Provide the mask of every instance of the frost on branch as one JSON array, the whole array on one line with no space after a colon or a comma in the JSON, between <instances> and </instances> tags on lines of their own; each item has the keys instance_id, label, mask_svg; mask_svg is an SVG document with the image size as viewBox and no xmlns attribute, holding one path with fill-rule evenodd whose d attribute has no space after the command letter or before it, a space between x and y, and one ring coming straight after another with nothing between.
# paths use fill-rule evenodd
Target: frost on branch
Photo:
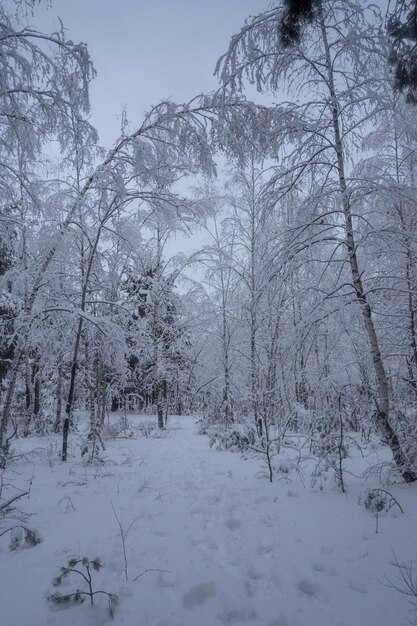
<instances>
[{"instance_id":1,"label":"frost on branch","mask_svg":"<svg viewBox=\"0 0 417 626\"><path fill-rule=\"evenodd\" d=\"M74 557L69 559L66 565L60 568L60 572L54 579L52 583L54 587L59 587L64 580L75 574L77 578L82 580L84 588L82 589L77 588L75 592L63 594L59 592L54 592L48 596L48 600L56 605L82 604L89 597L91 606L94 606L94 600L96 595L106 595L108 603L107 612L113 619L115 609L118 603L118 595L100 590L94 590L93 585L93 572L99 572L103 566L102 561L98 558L90 560L86 557Z\"/></svg>"}]
</instances>

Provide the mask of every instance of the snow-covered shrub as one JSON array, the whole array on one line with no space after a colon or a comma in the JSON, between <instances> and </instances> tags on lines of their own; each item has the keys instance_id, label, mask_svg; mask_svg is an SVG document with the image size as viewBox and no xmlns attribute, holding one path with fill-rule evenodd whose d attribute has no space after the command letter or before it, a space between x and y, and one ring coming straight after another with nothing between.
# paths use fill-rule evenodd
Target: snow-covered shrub
<instances>
[{"instance_id":1,"label":"snow-covered shrub","mask_svg":"<svg viewBox=\"0 0 417 626\"><path fill-rule=\"evenodd\" d=\"M266 476L271 483L275 478L291 481L291 474L296 473L302 484L305 484L303 472L301 448L297 440L292 442L276 433L274 438L269 439L265 438L257 444L257 446L251 449L258 453L264 464L265 468L261 473L262 476Z\"/></svg>"},{"instance_id":2,"label":"snow-covered shrub","mask_svg":"<svg viewBox=\"0 0 417 626\"><path fill-rule=\"evenodd\" d=\"M145 438L149 438L154 432L157 428L157 424L154 421L148 420L144 421L143 421L138 424L138 428L140 432Z\"/></svg>"},{"instance_id":3,"label":"snow-covered shrub","mask_svg":"<svg viewBox=\"0 0 417 626\"><path fill-rule=\"evenodd\" d=\"M398 416L398 431L402 449L407 460L409 469L413 471L417 472L417 412L415 408L408 410Z\"/></svg>"},{"instance_id":4,"label":"snow-covered shrub","mask_svg":"<svg viewBox=\"0 0 417 626\"><path fill-rule=\"evenodd\" d=\"M244 452L256 443L257 435L254 428L245 424L233 424L230 428L222 427L216 427L212 426L208 428L207 433L209 436L209 446L218 450L226 450Z\"/></svg>"},{"instance_id":5,"label":"snow-covered shrub","mask_svg":"<svg viewBox=\"0 0 417 626\"><path fill-rule=\"evenodd\" d=\"M134 431L131 427L126 417L121 417L120 419L114 422L108 422L103 425L102 430L102 434L104 439L131 438L135 437L134 436Z\"/></svg>"},{"instance_id":6,"label":"snow-covered shrub","mask_svg":"<svg viewBox=\"0 0 417 626\"><path fill-rule=\"evenodd\" d=\"M10 533L10 538L9 549L13 551L17 550L21 548L35 546L41 542L41 538L38 532L26 524L30 515L18 506L20 499L28 495L30 491L30 484L28 490L24 491L16 487L11 481L8 475L3 470L0 474L0 537Z\"/></svg>"},{"instance_id":7,"label":"snow-covered shrub","mask_svg":"<svg viewBox=\"0 0 417 626\"><path fill-rule=\"evenodd\" d=\"M323 489L323 483L329 480L334 481L339 488L344 492L345 490L344 484L343 467L342 462L345 457L343 454L338 454L339 449L332 449L323 453L318 459L312 473L311 486L314 487L318 484L320 489Z\"/></svg>"},{"instance_id":8,"label":"snow-covered shrub","mask_svg":"<svg viewBox=\"0 0 417 626\"><path fill-rule=\"evenodd\" d=\"M142 435L146 438L150 438L154 437L158 438L161 436L166 436L166 431L158 428L156 421L147 420L139 423L138 425L138 429Z\"/></svg>"},{"instance_id":9,"label":"snow-covered shrub","mask_svg":"<svg viewBox=\"0 0 417 626\"><path fill-rule=\"evenodd\" d=\"M324 418L320 421L316 422L312 431L310 450L318 459L312 475L312 479L311 483L314 487L320 480L320 488L324 487L322 483L330 477L335 481L337 485L343 492L345 491L344 478L343 462L349 455L349 448L351 444L357 447L363 456L362 450L356 440L352 437L346 434L343 419L339 416L338 422L331 418Z\"/></svg>"},{"instance_id":10,"label":"snow-covered shrub","mask_svg":"<svg viewBox=\"0 0 417 626\"><path fill-rule=\"evenodd\" d=\"M209 414L210 415L205 415L197 420L198 428L198 434L208 435L212 429L220 428L221 424L216 416Z\"/></svg>"},{"instance_id":11,"label":"snow-covered shrub","mask_svg":"<svg viewBox=\"0 0 417 626\"><path fill-rule=\"evenodd\" d=\"M403 510L401 506L394 496L389 492L381 488L374 489L371 489L367 491L363 500L363 504L367 510L368 510L374 515L376 522L375 532L378 534L379 530L379 517L382 512L389 512L395 505L403 514Z\"/></svg>"},{"instance_id":12,"label":"snow-covered shrub","mask_svg":"<svg viewBox=\"0 0 417 626\"><path fill-rule=\"evenodd\" d=\"M37 531L28 527L20 525L18 525L10 529L11 535L11 539L9 545L9 550L14 551L26 547L32 547L38 545L41 541L41 537Z\"/></svg>"},{"instance_id":13,"label":"snow-covered shrub","mask_svg":"<svg viewBox=\"0 0 417 626\"><path fill-rule=\"evenodd\" d=\"M76 588L75 592L63 594L59 592L54 592L48 596L48 600L57 605L81 604L89 597L91 606L94 606L94 597L99 594L107 596L108 602L108 606L107 610L110 616L114 617L114 611L118 603L118 595L101 590L93 590L93 572L98 572L103 566L102 561L98 558L90 560L86 557L74 557L69 559L66 565L60 568L60 573L53 580L52 585L56 587L62 584L63 580L74 574L83 581L84 589Z\"/></svg>"},{"instance_id":14,"label":"snow-covered shrub","mask_svg":"<svg viewBox=\"0 0 417 626\"><path fill-rule=\"evenodd\" d=\"M346 459L348 455L348 447L346 439L344 435L344 430L343 425L326 416L315 419L311 427L312 436L310 449L313 454L317 456L333 456L337 450L337 455L341 454L343 459Z\"/></svg>"},{"instance_id":15,"label":"snow-covered shrub","mask_svg":"<svg viewBox=\"0 0 417 626\"><path fill-rule=\"evenodd\" d=\"M101 434L101 425L98 421L90 426L90 430L87 436L81 446L81 455L87 464L103 464L104 460L102 457L102 452L106 449Z\"/></svg>"},{"instance_id":16,"label":"snow-covered shrub","mask_svg":"<svg viewBox=\"0 0 417 626\"><path fill-rule=\"evenodd\" d=\"M369 511L373 513L385 511L388 511L396 505L402 513L403 511L400 505L394 496L389 492L385 490L380 488L372 489L367 491L363 500L363 504Z\"/></svg>"},{"instance_id":17,"label":"snow-covered shrub","mask_svg":"<svg viewBox=\"0 0 417 626\"><path fill-rule=\"evenodd\" d=\"M284 475L284 476L289 474L291 468L288 462L282 461L280 461L276 466L275 471L276 469L276 472L281 474Z\"/></svg>"}]
</instances>

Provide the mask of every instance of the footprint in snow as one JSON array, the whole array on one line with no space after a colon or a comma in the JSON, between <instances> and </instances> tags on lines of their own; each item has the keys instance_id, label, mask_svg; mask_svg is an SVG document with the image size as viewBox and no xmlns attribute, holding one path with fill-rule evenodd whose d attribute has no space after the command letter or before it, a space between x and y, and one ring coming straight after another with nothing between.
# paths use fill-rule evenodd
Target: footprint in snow
<instances>
[{"instance_id":1,"label":"footprint in snow","mask_svg":"<svg viewBox=\"0 0 417 626\"><path fill-rule=\"evenodd\" d=\"M315 572L323 573L329 575L327 576L335 577L339 575L339 573L338 569L333 566L328 567L326 564L320 561L312 562L312 566Z\"/></svg>"},{"instance_id":2,"label":"footprint in snow","mask_svg":"<svg viewBox=\"0 0 417 626\"><path fill-rule=\"evenodd\" d=\"M191 589L184 595L183 599L184 607L190 609L202 605L210 599L216 596L217 593L215 584L212 580L201 584Z\"/></svg>"},{"instance_id":3,"label":"footprint in snow","mask_svg":"<svg viewBox=\"0 0 417 626\"><path fill-rule=\"evenodd\" d=\"M260 544L258 548L258 554L264 556L270 554L274 552L275 544Z\"/></svg>"},{"instance_id":4,"label":"footprint in snow","mask_svg":"<svg viewBox=\"0 0 417 626\"><path fill-rule=\"evenodd\" d=\"M216 542L213 540L197 539L191 541L192 545L199 549L203 552L209 555L210 555L218 550L218 546Z\"/></svg>"},{"instance_id":5,"label":"footprint in snow","mask_svg":"<svg viewBox=\"0 0 417 626\"><path fill-rule=\"evenodd\" d=\"M225 523L226 527L230 530L233 531L238 529L241 527L241 523L238 519L234 518L229 518Z\"/></svg>"},{"instance_id":6,"label":"footprint in snow","mask_svg":"<svg viewBox=\"0 0 417 626\"><path fill-rule=\"evenodd\" d=\"M325 572L326 570L326 565L322 562L313 562L312 565L313 569L317 572Z\"/></svg>"},{"instance_id":7,"label":"footprint in snow","mask_svg":"<svg viewBox=\"0 0 417 626\"><path fill-rule=\"evenodd\" d=\"M255 504L262 504L267 502L271 499L265 496L261 496L257 498L254 501Z\"/></svg>"},{"instance_id":8,"label":"footprint in snow","mask_svg":"<svg viewBox=\"0 0 417 626\"><path fill-rule=\"evenodd\" d=\"M245 622L254 621L257 617L257 615L253 608L242 609L233 609L225 612L223 615L219 616L223 623L228 626L234 624L238 626Z\"/></svg>"},{"instance_id":9,"label":"footprint in snow","mask_svg":"<svg viewBox=\"0 0 417 626\"><path fill-rule=\"evenodd\" d=\"M317 596L318 590L317 585L316 587L315 583L308 579L300 579L298 582L297 586L299 590L300 591L306 596L310 597L314 597Z\"/></svg>"},{"instance_id":10,"label":"footprint in snow","mask_svg":"<svg viewBox=\"0 0 417 626\"><path fill-rule=\"evenodd\" d=\"M355 580L349 580L348 583L349 583L349 587L354 591L361 594L367 594L368 590L366 584L361 581Z\"/></svg>"},{"instance_id":11,"label":"footprint in snow","mask_svg":"<svg viewBox=\"0 0 417 626\"><path fill-rule=\"evenodd\" d=\"M190 512L193 517L198 517L202 515L204 516L205 511L203 507L195 507L191 509Z\"/></svg>"},{"instance_id":12,"label":"footprint in snow","mask_svg":"<svg viewBox=\"0 0 417 626\"><path fill-rule=\"evenodd\" d=\"M289 626L289 622L286 617L287 616L281 616L278 620L274 620L267 625L269 626Z\"/></svg>"}]
</instances>

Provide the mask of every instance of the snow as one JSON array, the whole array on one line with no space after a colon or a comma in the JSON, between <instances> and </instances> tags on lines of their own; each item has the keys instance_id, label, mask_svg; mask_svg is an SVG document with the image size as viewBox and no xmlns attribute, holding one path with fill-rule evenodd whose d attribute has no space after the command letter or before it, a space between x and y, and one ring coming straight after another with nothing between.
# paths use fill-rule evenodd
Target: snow
<instances>
[{"instance_id":1,"label":"snow","mask_svg":"<svg viewBox=\"0 0 417 626\"><path fill-rule=\"evenodd\" d=\"M257 458L244 459L238 454L210 449L207 436L199 435L193 417L171 418L169 429L158 437L144 438L135 427L135 437L107 441L104 465L91 467L80 463L76 435L72 436L71 458L67 465L56 462L60 442L55 438L17 440L15 448L21 454L4 473L14 485L26 490L31 482L29 495L19 501L19 508L31 514L28 525L39 532L43 541L37 546L9 552L9 533L0 538L0 623L4 626L96 626L109 623L127 626L222 626L226 625L281 626L400 626L414 619L413 607L407 597L386 586L388 580L400 585L394 554L400 562L417 561L417 502L415 485L398 484L387 487L404 509L403 514L395 507L379 516L379 533L375 533L375 517L358 502L368 488L380 486L359 476L365 462L355 451L347 462L346 495L328 480L321 488L302 485L296 474L269 484L262 472L262 462ZM52 580L71 556L101 557L105 567L93 575L93 587L119 595L114 621L106 614L107 602L103 595L92 608L88 603L62 608L47 602L47 596L54 591ZM132 525L125 539L128 581L125 577L122 541L113 507L125 532ZM75 591L80 582L74 574L57 590L68 593ZM374 445L367 449L368 458L389 459L385 449ZM142 418L131 418L133 426Z\"/></svg>"}]
</instances>

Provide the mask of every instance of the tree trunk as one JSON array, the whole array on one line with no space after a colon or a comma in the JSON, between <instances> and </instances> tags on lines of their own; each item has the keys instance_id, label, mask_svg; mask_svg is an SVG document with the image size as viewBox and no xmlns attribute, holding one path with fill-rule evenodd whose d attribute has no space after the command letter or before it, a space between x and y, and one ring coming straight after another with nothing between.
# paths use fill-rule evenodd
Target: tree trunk
<instances>
[{"instance_id":1,"label":"tree trunk","mask_svg":"<svg viewBox=\"0 0 417 626\"><path fill-rule=\"evenodd\" d=\"M56 414L54 426L54 430L57 434L60 430L62 415L62 366L60 365L58 366L57 377L56 400L57 404L56 405Z\"/></svg>"},{"instance_id":2,"label":"tree trunk","mask_svg":"<svg viewBox=\"0 0 417 626\"><path fill-rule=\"evenodd\" d=\"M261 438L263 433L263 427L262 420L259 414L258 381L257 352L256 338L257 328L257 302L256 265L256 258L257 254L256 245L256 231L254 187L253 176L252 177L252 195L250 244L251 248L250 252L251 256L250 279L250 288L251 292L250 297L250 355L251 400L255 427L259 437Z\"/></svg>"},{"instance_id":3,"label":"tree trunk","mask_svg":"<svg viewBox=\"0 0 417 626\"><path fill-rule=\"evenodd\" d=\"M342 137L339 119L338 104L334 82L333 67L325 25L321 18L321 30L326 56L328 80L328 86L330 94L332 118L334 137L334 147L336 152L339 184L342 202L345 230L345 241L348 252L348 256L352 279L357 301L360 306L368 340L378 386L378 396L379 402L377 420L378 427L383 437L390 447L396 464L399 468L405 481L410 482L417 480L417 475L407 467L408 463L396 434L390 424L389 417L389 387L388 380L382 359L377 335L370 305L367 299L363 285L357 257L350 201L345 172L345 162Z\"/></svg>"},{"instance_id":4,"label":"tree trunk","mask_svg":"<svg viewBox=\"0 0 417 626\"><path fill-rule=\"evenodd\" d=\"M7 429L10 418L13 399L17 380L18 372L23 356L20 350L16 347L10 374L10 379L4 403L1 423L0 426L0 457L8 457L7 456ZM4 463L4 458L3 458L2 463Z\"/></svg>"},{"instance_id":5,"label":"tree trunk","mask_svg":"<svg viewBox=\"0 0 417 626\"><path fill-rule=\"evenodd\" d=\"M30 358L28 353L26 353L25 358L25 385L26 407L26 414L23 434L25 438L29 435L32 418L34 411L34 399L35 393L33 381L33 370Z\"/></svg>"},{"instance_id":6,"label":"tree trunk","mask_svg":"<svg viewBox=\"0 0 417 626\"><path fill-rule=\"evenodd\" d=\"M224 286L222 296L223 300L222 305L222 333L223 355L223 373L224 377L223 386L223 403L224 417L226 424L233 422L233 414L231 402L230 377L229 349L230 339L228 329L226 307L226 303L224 299Z\"/></svg>"},{"instance_id":7,"label":"tree trunk","mask_svg":"<svg viewBox=\"0 0 417 626\"><path fill-rule=\"evenodd\" d=\"M163 408L163 400L161 390L161 385L159 381L157 381L155 389L156 398L155 398L157 414L158 424L158 429L165 429L164 413Z\"/></svg>"},{"instance_id":8,"label":"tree trunk","mask_svg":"<svg viewBox=\"0 0 417 626\"><path fill-rule=\"evenodd\" d=\"M80 318L78 325L71 368L70 380L68 396L66 404L65 415L63 427L62 452L61 458L63 462L67 461L68 438L70 422L72 414L73 404L75 389L76 373L78 365L78 357L83 325L83 319Z\"/></svg>"}]
</instances>

